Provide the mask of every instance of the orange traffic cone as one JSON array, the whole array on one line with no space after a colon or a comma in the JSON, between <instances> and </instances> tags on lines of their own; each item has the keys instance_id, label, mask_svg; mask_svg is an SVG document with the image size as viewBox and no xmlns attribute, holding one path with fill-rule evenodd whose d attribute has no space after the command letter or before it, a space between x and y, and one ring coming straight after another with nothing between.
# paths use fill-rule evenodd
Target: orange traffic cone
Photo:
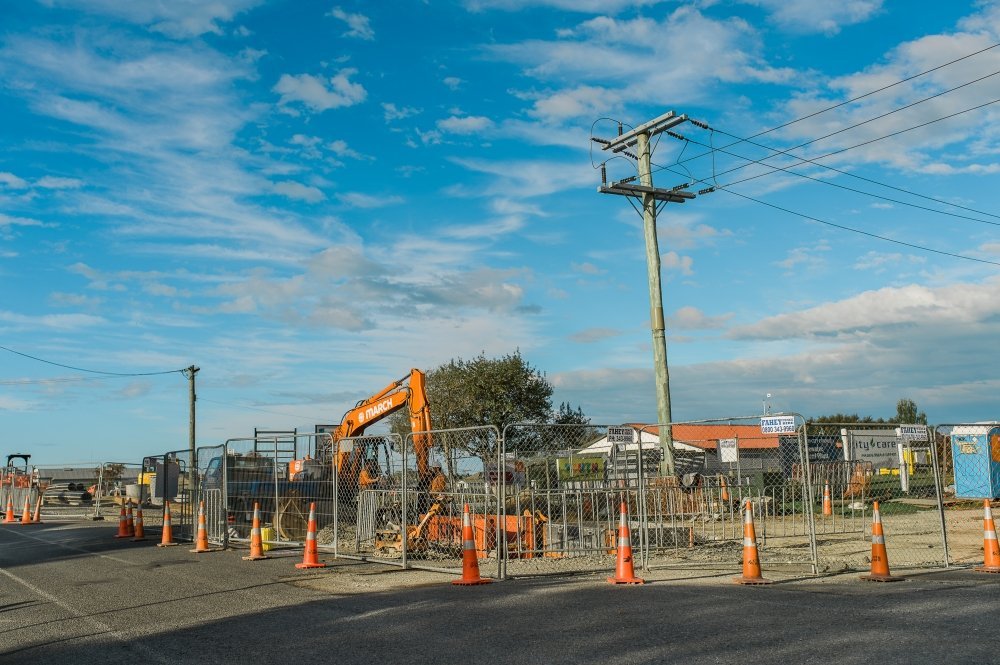
<instances>
[{"instance_id":1,"label":"orange traffic cone","mask_svg":"<svg viewBox=\"0 0 1000 665\"><path fill-rule=\"evenodd\" d=\"M773 583L773 581L762 577L754 526L752 504L748 500L745 505L743 549L743 563L742 576L733 578L734 582L743 585L764 585Z\"/></svg>"},{"instance_id":2,"label":"orange traffic cone","mask_svg":"<svg viewBox=\"0 0 1000 665\"><path fill-rule=\"evenodd\" d=\"M822 507L822 512L823 516L833 516L831 493L829 481L825 483L824 489Z\"/></svg>"},{"instance_id":3,"label":"orange traffic cone","mask_svg":"<svg viewBox=\"0 0 1000 665\"><path fill-rule=\"evenodd\" d=\"M727 503L731 500L731 497L728 489L726 477L725 475L720 475L720 483L721 493L720 497L722 502Z\"/></svg>"},{"instance_id":4,"label":"orange traffic cone","mask_svg":"<svg viewBox=\"0 0 1000 665\"><path fill-rule=\"evenodd\" d=\"M620 520L619 525L615 577L607 578L608 582L612 584L643 584L645 580L635 577L634 570L626 503L622 501L620 505Z\"/></svg>"},{"instance_id":5,"label":"orange traffic cone","mask_svg":"<svg viewBox=\"0 0 1000 665\"><path fill-rule=\"evenodd\" d=\"M145 540L144 531L142 510L140 505L137 504L135 512L134 525L134 534L133 541L140 541Z\"/></svg>"},{"instance_id":6,"label":"orange traffic cone","mask_svg":"<svg viewBox=\"0 0 1000 665\"><path fill-rule=\"evenodd\" d=\"M205 512L204 501L199 502L198 524L195 544L195 548L189 551L193 553L203 553L217 551L209 547L207 533L207 529Z\"/></svg>"},{"instance_id":7,"label":"orange traffic cone","mask_svg":"<svg viewBox=\"0 0 1000 665\"><path fill-rule=\"evenodd\" d=\"M136 532L135 531L133 508L130 500L127 504L126 520L126 524L128 533L128 537L134 538Z\"/></svg>"},{"instance_id":8,"label":"orange traffic cone","mask_svg":"<svg viewBox=\"0 0 1000 665\"><path fill-rule=\"evenodd\" d=\"M884 536L879 509L879 504L876 500L873 505L871 568L870 574L861 576L862 580L870 581L887 582L901 581L906 578L895 577L890 574Z\"/></svg>"},{"instance_id":9,"label":"orange traffic cone","mask_svg":"<svg viewBox=\"0 0 1000 665\"><path fill-rule=\"evenodd\" d=\"M253 515L250 544L250 555L242 557L245 560L251 561L271 558L263 553L262 533L261 532L259 503L255 502ZM308 533L307 535L307 544L308 542Z\"/></svg>"},{"instance_id":10,"label":"orange traffic cone","mask_svg":"<svg viewBox=\"0 0 1000 665\"><path fill-rule=\"evenodd\" d=\"M33 518L32 523L41 524L41 514L42 500L42 496L40 495L37 500Z\"/></svg>"},{"instance_id":11,"label":"orange traffic cone","mask_svg":"<svg viewBox=\"0 0 1000 665\"><path fill-rule=\"evenodd\" d=\"M310 503L310 510L309 514L303 560L301 563L295 564L295 567L301 569L326 567L326 564L318 561L318 550L316 541L317 523L315 513L315 503Z\"/></svg>"},{"instance_id":12,"label":"orange traffic cone","mask_svg":"<svg viewBox=\"0 0 1000 665\"><path fill-rule=\"evenodd\" d=\"M979 572L1000 573L1000 546L998 546L998 541L994 519L993 519L989 499L984 500L984 565L975 567L974 570Z\"/></svg>"},{"instance_id":13,"label":"orange traffic cone","mask_svg":"<svg viewBox=\"0 0 1000 665\"><path fill-rule=\"evenodd\" d=\"M478 585L492 583L492 579L480 577L477 552L469 505L465 503L463 514L462 538L463 542L463 563L462 578L452 581L452 585Z\"/></svg>"},{"instance_id":14,"label":"orange traffic cone","mask_svg":"<svg viewBox=\"0 0 1000 665\"><path fill-rule=\"evenodd\" d=\"M32 519L30 504L30 498L26 493L22 515L20 522L23 525L32 524Z\"/></svg>"},{"instance_id":15,"label":"orange traffic cone","mask_svg":"<svg viewBox=\"0 0 1000 665\"><path fill-rule=\"evenodd\" d=\"M8 495L8 498L4 522L2 523L7 524L16 522L11 495Z\"/></svg>"},{"instance_id":16,"label":"orange traffic cone","mask_svg":"<svg viewBox=\"0 0 1000 665\"><path fill-rule=\"evenodd\" d=\"M165 500L164 503L163 522L162 529L161 542L156 546L161 547L175 546L179 544L173 541L170 508L169 500Z\"/></svg>"},{"instance_id":17,"label":"orange traffic cone","mask_svg":"<svg viewBox=\"0 0 1000 665\"><path fill-rule=\"evenodd\" d=\"M118 532L114 538L130 538L133 536L129 532L125 504L123 503L120 509L120 511Z\"/></svg>"}]
</instances>

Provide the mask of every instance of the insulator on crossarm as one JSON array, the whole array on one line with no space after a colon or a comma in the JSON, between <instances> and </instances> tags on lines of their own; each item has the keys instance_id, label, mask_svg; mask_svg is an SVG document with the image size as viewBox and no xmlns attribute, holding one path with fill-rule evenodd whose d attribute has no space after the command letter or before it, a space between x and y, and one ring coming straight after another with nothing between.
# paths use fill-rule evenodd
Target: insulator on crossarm
<instances>
[{"instance_id":1,"label":"insulator on crossarm","mask_svg":"<svg viewBox=\"0 0 1000 665\"><path fill-rule=\"evenodd\" d=\"M621 122L618 122L618 134L620 137L623 133L623 126Z\"/></svg>"},{"instance_id":2,"label":"insulator on crossarm","mask_svg":"<svg viewBox=\"0 0 1000 665\"><path fill-rule=\"evenodd\" d=\"M683 184L675 186L669 191L674 192L679 191L685 189L686 189L691 186L692 183L683 183Z\"/></svg>"},{"instance_id":3,"label":"insulator on crossarm","mask_svg":"<svg viewBox=\"0 0 1000 665\"><path fill-rule=\"evenodd\" d=\"M591 137L592 141L603 145L607 145L611 143L611 141L609 140L604 139L596 137Z\"/></svg>"},{"instance_id":4,"label":"insulator on crossarm","mask_svg":"<svg viewBox=\"0 0 1000 665\"><path fill-rule=\"evenodd\" d=\"M601 175L602 185L606 186L607 182L606 173L606 164L602 163L601 166Z\"/></svg>"},{"instance_id":5,"label":"insulator on crossarm","mask_svg":"<svg viewBox=\"0 0 1000 665\"><path fill-rule=\"evenodd\" d=\"M686 137L678 133L668 130L665 132L670 136L676 139L684 141L687 141Z\"/></svg>"},{"instance_id":6,"label":"insulator on crossarm","mask_svg":"<svg viewBox=\"0 0 1000 665\"><path fill-rule=\"evenodd\" d=\"M616 186L633 182L637 179L637 176L633 176L626 178L619 181L615 183Z\"/></svg>"},{"instance_id":7,"label":"insulator on crossarm","mask_svg":"<svg viewBox=\"0 0 1000 665\"><path fill-rule=\"evenodd\" d=\"M702 129L709 130L710 128L707 123L697 120L693 119L689 119L689 122Z\"/></svg>"},{"instance_id":8,"label":"insulator on crossarm","mask_svg":"<svg viewBox=\"0 0 1000 665\"><path fill-rule=\"evenodd\" d=\"M697 192L698 195L704 195L716 191L716 187L708 187Z\"/></svg>"}]
</instances>

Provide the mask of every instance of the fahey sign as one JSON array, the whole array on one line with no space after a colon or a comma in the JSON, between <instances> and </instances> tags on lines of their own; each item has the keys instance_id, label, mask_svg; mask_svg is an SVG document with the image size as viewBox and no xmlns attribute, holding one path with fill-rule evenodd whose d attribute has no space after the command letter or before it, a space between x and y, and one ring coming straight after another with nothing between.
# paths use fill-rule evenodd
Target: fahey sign
<instances>
[{"instance_id":1,"label":"fahey sign","mask_svg":"<svg viewBox=\"0 0 1000 665\"><path fill-rule=\"evenodd\" d=\"M760 418L760 428L762 434L793 434L797 431L795 416L766 416Z\"/></svg>"}]
</instances>

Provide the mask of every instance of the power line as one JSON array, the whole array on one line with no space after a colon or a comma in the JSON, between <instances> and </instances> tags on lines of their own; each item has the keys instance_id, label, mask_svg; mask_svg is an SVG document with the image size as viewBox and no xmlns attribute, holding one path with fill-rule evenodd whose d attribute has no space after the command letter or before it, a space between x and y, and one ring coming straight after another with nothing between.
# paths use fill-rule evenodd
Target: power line
<instances>
[{"instance_id":1,"label":"power line","mask_svg":"<svg viewBox=\"0 0 1000 665\"><path fill-rule=\"evenodd\" d=\"M70 370L116 377L134 377L163 375L175 373L183 373L187 369L180 369L163 371L140 373L125 373L96 370L76 367L67 365L44 359L14 350L4 346L0 346L0 350L6 351L13 354L36 361Z\"/></svg>"},{"instance_id":2,"label":"power line","mask_svg":"<svg viewBox=\"0 0 1000 665\"><path fill-rule=\"evenodd\" d=\"M821 219L774 204L731 190L728 185L710 187L708 191L722 191L771 208L825 225L891 243L900 245L919 250L959 259L992 265L1000 267L1000 263L984 259L953 253L895 239ZM696 181L708 185L708 180L697 177ZM683 175L667 167L662 167L678 175Z\"/></svg>"},{"instance_id":3,"label":"power line","mask_svg":"<svg viewBox=\"0 0 1000 665\"><path fill-rule=\"evenodd\" d=\"M740 142L747 142L776 153L765 158L768 159L783 155L787 155L804 162L814 163L814 160L838 153L834 152L818 158L810 159L789 154L794 150L804 147L886 117L955 91L972 84L1000 74L1000 69L990 74L955 87L918 100L865 120L788 148L781 150L762 144L754 142L749 139L742 139L722 148L714 149L702 155L714 154L715 150L721 150ZM724 175L747 167L743 165L723 172L716 175ZM734 135L726 133L727 135L739 138Z\"/></svg>"},{"instance_id":4,"label":"power line","mask_svg":"<svg viewBox=\"0 0 1000 665\"><path fill-rule=\"evenodd\" d=\"M844 190L921 210L990 225L1000 226L1000 222L985 220L912 203L857 189L795 171L791 168L764 163L774 155L759 159L746 157L722 148L715 148L712 152L721 152L749 163L717 174L713 170L712 185L718 189L730 187L770 175L778 171ZM817 160L882 140L947 119L1000 102L1000 98L987 103L867 141L812 159L793 157L799 161L799 165L809 163L821 168L923 199L973 212L977 214L1000 219L999 215L940 200L862 176L821 164ZM772 170L720 185L717 181L717 177L746 168L753 163ZM710 147L705 143L674 133L675 138L679 138L687 143ZM731 135L713 127L711 131ZM658 170L668 169L668 166L658 165ZM691 177L690 172L685 169L687 177Z\"/></svg>"},{"instance_id":5,"label":"power line","mask_svg":"<svg viewBox=\"0 0 1000 665\"><path fill-rule=\"evenodd\" d=\"M879 235L814 217L798 212L764 201L727 189L720 189L722 191L783 212L801 217L825 225L911 248L955 258L965 260L992 265L1000 267L1000 263L984 259L934 249L924 246L906 242Z\"/></svg>"},{"instance_id":6,"label":"power line","mask_svg":"<svg viewBox=\"0 0 1000 665\"><path fill-rule=\"evenodd\" d=\"M750 139L756 138L765 135L849 104L910 81L943 68L981 54L1000 46L1000 41L980 50L958 58L871 91L825 108L815 112L792 120L752 135L746 139L741 139L722 147L727 148ZM710 153L705 153L691 157L686 161L703 157Z\"/></svg>"}]
</instances>

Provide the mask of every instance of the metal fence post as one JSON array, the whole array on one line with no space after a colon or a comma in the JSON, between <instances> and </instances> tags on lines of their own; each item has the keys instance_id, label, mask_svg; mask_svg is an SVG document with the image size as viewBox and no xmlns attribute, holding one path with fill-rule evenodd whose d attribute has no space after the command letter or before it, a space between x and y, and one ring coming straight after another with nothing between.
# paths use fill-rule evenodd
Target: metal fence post
<instances>
[{"instance_id":1,"label":"metal fence post","mask_svg":"<svg viewBox=\"0 0 1000 665\"><path fill-rule=\"evenodd\" d=\"M944 554L944 568L950 567L950 558L944 509L943 498L943 485L941 475L940 462L937 447L937 426L930 427L930 443L932 459L932 469L933 469L938 512L940 520L941 534L942 543Z\"/></svg>"}]
</instances>

